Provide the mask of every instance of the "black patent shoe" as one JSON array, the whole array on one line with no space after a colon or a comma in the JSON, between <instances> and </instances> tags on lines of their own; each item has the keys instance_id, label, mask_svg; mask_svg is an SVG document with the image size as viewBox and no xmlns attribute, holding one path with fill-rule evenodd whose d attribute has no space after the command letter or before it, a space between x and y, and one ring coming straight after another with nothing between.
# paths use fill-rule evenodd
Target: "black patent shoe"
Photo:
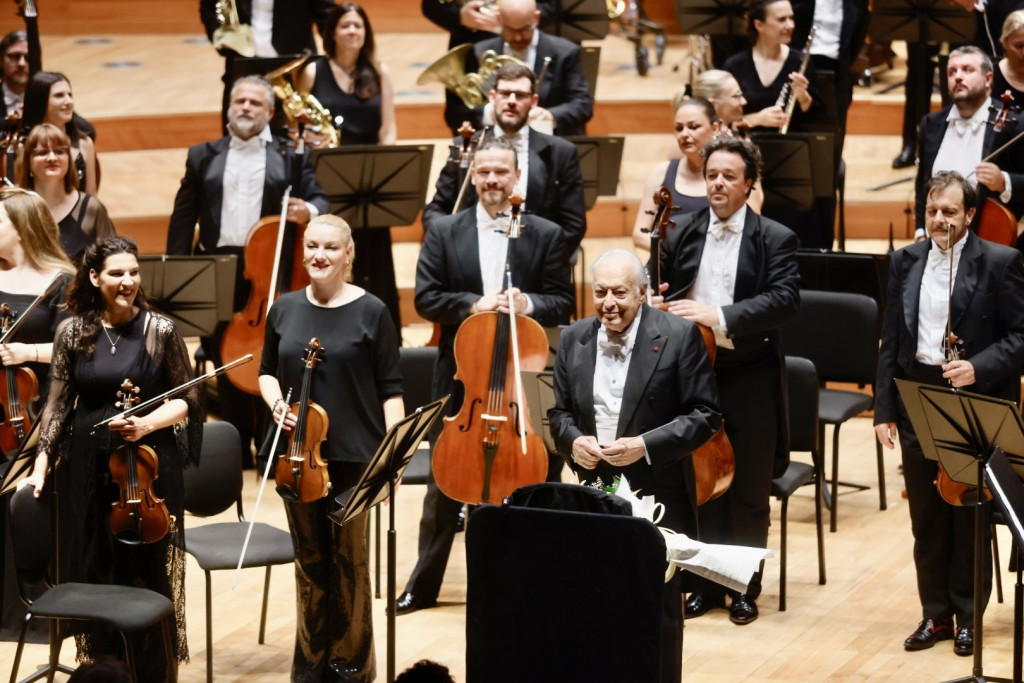
<instances>
[{"instance_id":1,"label":"black patent shoe","mask_svg":"<svg viewBox=\"0 0 1024 683\"><path fill-rule=\"evenodd\" d=\"M725 607L724 595L714 596L700 591L691 593L684 603L684 619L695 618L703 615L712 609Z\"/></svg>"},{"instance_id":2,"label":"black patent shoe","mask_svg":"<svg viewBox=\"0 0 1024 683\"><path fill-rule=\"evenodd\" d=\"M334 683L357 683L361 680L358 677L360 672L358 668L352 667L343 662L335 662L328 665L329 673L329 679Z\"/></svg>"},{"instance_id":3,"label":"black patent shoe","mask_svg":"<svg viewBox=\"0 0 1024 683\"><path fill-rule=\"evenodd\" d=\"M892 169L899 169L914 166L916 162L916 152L914 146L910 145L905 145L898 156L892 161Z\"/></svg>"},{"instance_id":4,"label":"black patent shoe","mask_svg":"<svg viewBox=\"0 0 1024 683\"><path fill-rule=\"evenodd\" d=\"M408 614L417 610L432 607L436 605L436 600L422 600L418 598L410 592L406 591L397 598L395 608L396 615Z\"/></svg>"},{"instance_id":5,"label":"black patent shoe","mask_svg":"<svg viewBox=\"0 0 1024 683\"><path fill-rule=\"evenodd\" d=\"M938 641L948 640L953 638L951 619L926 619L921 622L916 630L904 642L905 650L912 651L922 650L930 648Z\"/></svg>"},{"instance_id":6,"label":"black patent shoe","mask_svg":"<svg viewBox=\"0 0 1024 683\"><path fill-rule=\"evenodd\" d=\"M745 625L750 623L757 619L759 615L755 600L751 597L745 594L738 594L733 597L730 609L730 620L737 625Z\"/></svg>"},{"instance_id":7,"label":"black patent shoe","mask_svg":"<svg viewBox=\"0 0 1024 683\"><path fill-rule=\"evenodd\" d=\"M973 642L974 629L967 627L958 627L956 631L953 648L956 655L961 656L968 656L972 655L974 651Z\"/></svg>"}]
</instances>

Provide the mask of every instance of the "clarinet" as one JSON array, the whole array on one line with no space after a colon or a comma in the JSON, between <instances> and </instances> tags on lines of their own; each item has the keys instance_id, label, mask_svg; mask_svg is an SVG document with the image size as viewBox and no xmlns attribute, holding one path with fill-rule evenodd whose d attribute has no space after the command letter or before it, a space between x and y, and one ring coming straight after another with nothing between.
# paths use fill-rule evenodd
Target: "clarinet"
<instances>
[{"instance_id":1,"label":"clarinet","mask_svg":"<svg viewBox=\"0 0 1024 683\"><path fill-rule=\"evenodd\" d=\"M781 90L775 106L785 109L786 117L784 124L780 128L780 133L784 135L788 132L789 127L795 107L797 99L793 93L790 83L787 81ZM808 38L803 51L803 55L800 68L798 73L802 76L804 75L809 61L811 48L816 32L816 27L812 26L809 33Z\"/></svg>"}]
</instances>

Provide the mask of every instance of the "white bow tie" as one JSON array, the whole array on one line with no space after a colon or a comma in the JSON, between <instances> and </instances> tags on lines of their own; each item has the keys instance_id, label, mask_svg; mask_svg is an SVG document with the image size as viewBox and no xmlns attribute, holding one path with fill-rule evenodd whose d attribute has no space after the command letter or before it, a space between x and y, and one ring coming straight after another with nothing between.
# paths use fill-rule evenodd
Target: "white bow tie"
<instances>
[{"instance_id":1,"label":"white bow tie","mask_svg":"<svg viewBox=\"0 0 1024 683\"><path fill-rule=\"evenodd\" d=\"M740 233L741 231L737 221L731 219L728 221L722 221L717 218L713 218L709 226L709 233L716 239L722 239L722 238L726 230L734 233Z\"/></svg>"},{"instance_id":2,"label":"white bow tie","mask_svg":"<svg viewBox=\"0 0 1024 683\"><path fill-rule=\"evenodd\" d=\"M627 353L628 335L626 332L617 333L606 329L607 341L599 341L599 349L603 355L610 357L618 361L624 361Z\"/></svg>"},{"instance_id":3,"label":"white bow tie","mask_svg":"<svg viewBox=\"0 0 1024 683\"><path fill-rule=\"evenodd\" d=\"M243 140L235 136L231 136L230 141L230 149L243 151L248 150L263 150L264 141L258 136L254 136L246 140Z\"/></svg>"},{"instance_id":4,"label":"white bow tie","mask_svg":"<svg viewBox=\"0 0 1024 683\"><path fill-rule=\"evenodd\" d=\"M525 135L518 134L514 135L507 135L502 137L512 144L518 154L524 152L528 146L528 137Z\"/></svg>"},{"instance_id":5,"label":"white bow tie","mask_svg":"<svg viewBox=\"0 0 1024 683\"><path fill-rule=\"evenodd\" d=\"M933 244L928 253L928 261L930 266L942 268L948 270L951 262L950 256L950 252L941 250Z\"/></svg>"},{"instance_id":6,"label":"white bow tie","mask_svg":"<svg viewBox=\"0 0 1024 683\"><path fill-rule=\"evenodd\" d=\"M955 114L951 120L957 133L962 136L966 133L969 128L972 134L976 133L983 123L983 121L972 118L970 119L965 119Z\"/></svg>"}]
</instances>

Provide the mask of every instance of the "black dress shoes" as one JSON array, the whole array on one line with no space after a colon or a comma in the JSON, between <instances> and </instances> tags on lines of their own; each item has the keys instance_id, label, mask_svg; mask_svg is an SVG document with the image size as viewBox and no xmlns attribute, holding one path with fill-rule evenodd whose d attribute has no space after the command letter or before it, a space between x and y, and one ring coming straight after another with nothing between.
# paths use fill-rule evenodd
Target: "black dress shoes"
<instances>
[{"instance_id":1,"label":"black dress shoes","mask_svg":"<svg viewBox=\"0 0 1024 683\"><path fill-rule=\"evenodd\" d=\"M973 644L973 635L974 629L967 627L960 627L956 629L953 649L955 654L961 656L968 656L972 655L974 651Z\"/></svg>"},{"instance_id":2,"label":"black dress shoes","mask_svg":"<svg viewBox=\"0 0 1024 683\"><path fill-rule=\"evenodd\" d=\"M750 623L758 618L759 613L754 599L746 594L737 594L733 597L730 609L730 620L737 625L745 625Z\"/></svg>"},{"instance_id":3,"label":"black dress shoes","mask_svg":"<svg viewBox=\"0 0 1024 683\"><path fill-rule=\"evenodd\" d=\"M412 593L405 591L397 598L395 607L396 615L408 614L417 610L432 607L436 605L436 600L420 600Z\"/></svg>"},{"instance_id":4,"label":"black dress shoes","mask_svg":"<svg viewBox=\"0 0 1024 683\"><path fill-rule=\"evenodd\" d=\"M700 591L691 593L684 603L684 619L695 618L703 615L712 609L725 607L724 595L714 596Z\"/></svg>"},{"instance_id":5,"label":"black dress shoes","mask_svg":"<svg viewBox=\"0 0 1024 683\"><path fill-rule=\"evenodd\" d=\"M913 145L905 145L898 156L892 161L892 168L897 169L906 168L915 165L916 159L916 151Z\"/></svg>"},{"instance_id":6,"label":"black dress shoes","mask_svg":"<svg viewBox=\"0 0 1024 683\"><path fill-rule=\"evenodd\" d=\"M953 636L951 620L947 619L926 619L921 622L916 630L904 642L905 649L909 651L924 650L932 647L937 641L950 640Z\"/></svg>"},{"instance_id":7,"label":"black dress shoes","mask_svg":"<svg viewBox=\"0 0 1024 683\"><path fill-rule=\"evenodd\" d=\"M329 679L334 683L356 683L360 680L358 677L360 673L359 669L355 667L350 667L346 664L342 662L335 662L328 665L329 675Z\"/></svg>"}]
</instances>

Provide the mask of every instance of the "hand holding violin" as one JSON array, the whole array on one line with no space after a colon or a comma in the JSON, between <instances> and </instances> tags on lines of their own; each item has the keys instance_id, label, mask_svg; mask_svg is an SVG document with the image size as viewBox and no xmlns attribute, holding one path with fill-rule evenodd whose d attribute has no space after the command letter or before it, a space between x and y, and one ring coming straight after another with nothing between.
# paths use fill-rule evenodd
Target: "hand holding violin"
<instances>
[{"instance_id":1,"label":"hand holding violin","mask_svg":"<svg viewBox=\"0 0 1024 683\"><path fill-rule=\"evenodd\" d=\"M34 349L34 345L19 343L13 343L0 345L0 363L8 367L20 366L26 363L38 360L38 355Z\"/></svg>"},{"instance_id":2,"label":"hand holding violin","mask_svg":"<svg viewBox=\"0 0 1024 683\"><path fill-rule=\"evenodd\" d=\"M272 416L275 424L282 425L283 432L291 432L297 424L297 416L289 410L289 405L285 402L283 398L279 398L272 406Z\"/></svg>"},{"instance_id":3,"label":"hand holding violin","mask_svg":"<svg viewBox=\"0 0 1024 683\"><path fill-rule=\"evenodd\" d=\"M966 360L954 360L941 366L943 371L943 378L947 379L952 387L958 388L974 384L976 380L974 368L971 362Z\"/></svg>"}]
</instances>

